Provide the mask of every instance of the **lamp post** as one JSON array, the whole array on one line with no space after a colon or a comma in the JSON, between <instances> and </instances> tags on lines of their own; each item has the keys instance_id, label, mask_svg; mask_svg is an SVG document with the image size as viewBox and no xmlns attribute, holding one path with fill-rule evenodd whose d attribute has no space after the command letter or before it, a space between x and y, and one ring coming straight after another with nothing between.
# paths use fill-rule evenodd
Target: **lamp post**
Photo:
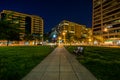
<instances>
[{"instance_id":1,"label":"lamp post","mask_svg":"<svg viewBox=\"0 0 120 80\"><path fill-rule=\"evenodd\" d=\"M88 40L90 45L91 45L92 39L90 37Z\"/></svg>"},{"instance_id":2,"label":"lamp post","mask_svg":"<svg viewBox=\"0 0 120 80\"><path fill-rule=\"evenodd\" d=\"M43 45L43 35L40 35L40 37L42 40L41 44Z\"/></svg>"},{"instance_id":3,"label":"lamp post","mask_svg":"<svg viewBox=\"0 0 120 80\"><path fill-rule=\"evenodd\" d=\"M58 37L59 41L59 46L60 44L61 37Z\"/></svg>"},{"instance_id":4,"label":"lamp post","mask_svg":"<svg viewBox=\"0 0 120 80\"><path fill-rule=\"evenodd\" d=\"M53 41L56 42L56 37L57 37L55 33L53 36Z\"/></svg>"},{"instance_id":5,"label":"lamp post","mask_svg":"<svg viewBox=\"0 0 120 80\"><path fill-rule=\"evenodd\" d=\"M65 38L65 32L62 33L64 38L63 37L64 43L66 43Z\"/></svg>"}]
</instances>

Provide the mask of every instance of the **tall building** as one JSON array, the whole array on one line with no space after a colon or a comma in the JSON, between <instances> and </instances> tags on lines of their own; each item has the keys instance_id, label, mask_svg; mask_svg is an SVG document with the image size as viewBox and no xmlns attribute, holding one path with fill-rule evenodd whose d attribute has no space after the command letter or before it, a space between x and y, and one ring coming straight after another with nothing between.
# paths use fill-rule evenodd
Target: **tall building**
<instances>
[{"instance_id":1,"label":"tall building","mask_svg":"<svg viewBox=\"0 0 120 80\"><path fill-rule=\"evenodd\" d=\"M102 37L104 38L102 39L109 40L120 40L120 0L93 0L93 10L92 21L92 25L93 35L98 35Z\"/></svg>"},{"instance_id":2,"label":"tall building","mask_svg":"<svg viewBox=\"0 0 120 80\"><path fill-rule=\"evenodd\" d=\"M43 36L43 19L40 17L35 15L31 15L18 12L9 10L4 10L0 13L1 15L0 14L1 18L2 19L6 18L7 15L7 20L12 20L19 24L20 24L20 30L22 30L22 32L20 34L20 38L23 39L24 35L27 34L41 34L39 35Z\"/></svg>"},{"instance_id":3,"label":"tall building","mask_svg":"<svg viewBox=\"0 0 120 80\"><path fill-rule=\"evenodd\" d=\"M72 22L65 20L62 21L58 24L56 28L59 34L59 36L60 36L64 38L64 43L66 41L67 43L67 39L70 38L74 41L75 40L80 39L82 37L89 37L87 35L88 31L87 30L91 31L89 30L91 29L87 29L85 25L77 24L79 23Z\"/></svg>"}]
</instances>

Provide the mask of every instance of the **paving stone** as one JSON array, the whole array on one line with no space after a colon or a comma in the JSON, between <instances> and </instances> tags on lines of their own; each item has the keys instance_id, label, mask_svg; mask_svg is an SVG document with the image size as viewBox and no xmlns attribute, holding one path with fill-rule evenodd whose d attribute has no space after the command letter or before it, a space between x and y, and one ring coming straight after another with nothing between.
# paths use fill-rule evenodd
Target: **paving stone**
<instances>
[{"instance_id":1,"label":"paving stone","mask_svg":"<svg viewBox=\"0 0 120 80\"><path fill-rule=\"evenodd\" d=\"M21 80L97 80L91 72L88 71L90 70L88 70L76 60L74 55L70 54L64 47L58 47L49 55L39 64L32 70L31 71L28 75L27 75Z\"/></svg>"}]
</instances>

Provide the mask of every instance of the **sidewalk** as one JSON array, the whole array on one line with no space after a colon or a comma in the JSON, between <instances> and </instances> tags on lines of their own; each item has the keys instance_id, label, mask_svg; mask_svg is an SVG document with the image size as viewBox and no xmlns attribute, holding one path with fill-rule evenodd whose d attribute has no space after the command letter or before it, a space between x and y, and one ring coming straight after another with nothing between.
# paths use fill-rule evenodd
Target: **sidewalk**
<instances>
[{"instance_id":1,"label":"sidewalk","mask_svg":"<svg viewBox=\"0 0 120 80\"><path fill-rule=\"evenodd\" d=\"M76 60L74 56L73 56L63 47L58 47L48 56L39 64L26 76L21 80L97 80L89 71Z\"/></svg>"}]
</instances>

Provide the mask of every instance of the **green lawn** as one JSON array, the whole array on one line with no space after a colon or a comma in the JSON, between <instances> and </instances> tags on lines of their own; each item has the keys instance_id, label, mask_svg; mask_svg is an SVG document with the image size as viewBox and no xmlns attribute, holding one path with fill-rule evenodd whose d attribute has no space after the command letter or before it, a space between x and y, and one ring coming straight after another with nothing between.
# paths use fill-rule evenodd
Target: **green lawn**
<instances>
[{"instance_id":1,"label":"green lawn","mask_svg":"<svg viewBox=\"0 0 120 80\"><path fill-rule=\"evenodd\" d=\"M53 48L50 48L50 46L18 46L14 47L0 47L0 80L19 80L23 77L29 72L30 72L30 70L43 60L52 50L53 52Z\"/></svg>"},{"instance_id":2,"label":"green lawn","mask_svg":"<svg viewBox=\"0 0 120 80\"><path fill-rule=\"evenodd\" d=\"M85 49L84 56L77 56L77 60L85 66L96 76L98 80L119 80L120 78L120 48L112 48L102 47L98 47L86 46ZM67 47L68 50L72 53L72 52L75 48L75 46L70 46L72 47Z\"/></svg>"}]
</instances>

